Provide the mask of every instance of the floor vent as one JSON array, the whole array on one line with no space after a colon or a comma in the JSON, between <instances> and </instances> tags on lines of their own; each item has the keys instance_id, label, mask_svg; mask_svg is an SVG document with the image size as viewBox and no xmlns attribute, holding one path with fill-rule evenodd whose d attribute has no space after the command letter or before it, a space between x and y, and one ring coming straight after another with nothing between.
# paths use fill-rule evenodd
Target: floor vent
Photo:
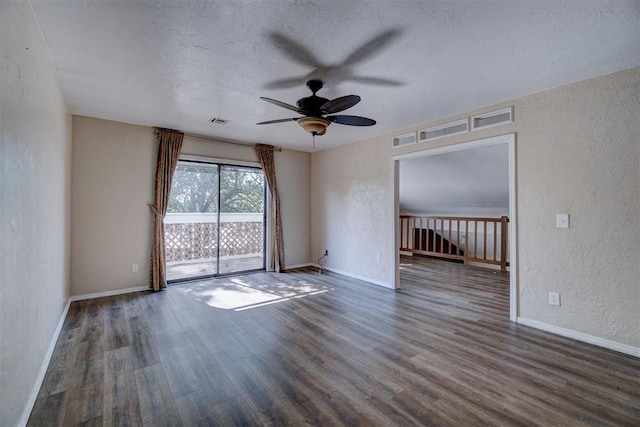
<instances>
[{"instance_id":1,"label":"floor vent","mask_svg":"<svg viewBox=\"0 0 640 427\"><path fill-rule=\"evenodd\" d=\"M503 109L486 113L481 115L474 116L471 118L472 126L472 130L482 129L483 128L495 126L507 123L513 122L513 107L510 107Z\"/></svg>"},{"instance_id":2,"label":"floor vent","mask_svg":"<svg viewBox=\"0 0 640 427\"><path fill-rule=\"evenodd\" d=\"M435 139L453 135L463 133L469 131L469 122L468 117L464 119L460 120L433 127L419 131L419 141L422 142Z\"/></svg>"}]
</instances>

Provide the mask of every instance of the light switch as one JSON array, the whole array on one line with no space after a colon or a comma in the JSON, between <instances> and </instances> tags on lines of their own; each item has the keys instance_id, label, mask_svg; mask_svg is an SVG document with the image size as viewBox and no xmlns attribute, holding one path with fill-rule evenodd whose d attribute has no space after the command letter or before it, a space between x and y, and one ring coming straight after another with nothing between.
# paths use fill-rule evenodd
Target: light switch
<instances>
[{"instance_id":1,"label":"light switch","mask_svg":"<svg viewBox=\"0 0 640 427\"><path fill-rule=\"evenodd\" d=\"M569 228L569 214L556 214L556 228Z\"/></svg>"}]
</instances>

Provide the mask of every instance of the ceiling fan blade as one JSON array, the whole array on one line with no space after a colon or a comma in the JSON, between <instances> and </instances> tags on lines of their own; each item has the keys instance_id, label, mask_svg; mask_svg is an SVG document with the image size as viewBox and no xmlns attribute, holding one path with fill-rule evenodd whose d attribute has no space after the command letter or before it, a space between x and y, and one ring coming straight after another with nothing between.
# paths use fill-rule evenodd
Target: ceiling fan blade
<instances>
[{"instance_id":1,"label":"ceiling fan blade","mask_svg":"<svg viewBox=\"0 0 640 427\"><path fill-rule=\"evenodd\" d=\"M340 97L329 101L322 105L321 109L324 114L330 114L342 111L352 107L362 100L359 96L355 95L348 95L346 96Z\"/></svg>"},{"instance_id":2,"label":"ceiling fan blade","mask_svg":"<svg viewBox=\"0 0 640 427\"><path fill-rule=\"evenodd\" d=\"M273 99L265 97L261 97L259 98L263 100L273 104L302 114L298 108L292 105Z\"/></svg>"},{"instance_id":3,"label":"ceiling fan blade","mask_svg":"<svg viewBox=\"0 0 640 427\"><path fill-rule=\"evenodd\" d=\"M375 37L360 47L354 50L342 63L343 66L350 66L363 61L371 57L380 50L391 44L396 39L401 35L401 31L396 29L391 29Z\"/></svg>"},{"instance_id":4,"label":"ceiling fan blade","mask_svg":"<svg viewBox=\"0 0 640 427\"><path fill-rule=\"evenodd\" d=\"M360 83L373 85L378 86L383 86L392 87L403 86L406 84L399 81L383 78L359 76L354 76L349 78L349 80Z\"/></svg>"},{"instance_id":5,"label":"ceiling fan blade","mask_svg":"<svg viewBox=\"0 0 640 427\"><path fill-rule=\"evenodd\" d=\"M277 80L272 81L266 84L263 88L267 90L276 89L285 89L302 86L305 84L306 80L304 77L297 78L293 76L292 78L288 78Z\"/></svg>"},{"instance_id":6,"label":"ceiling fan blade","mask_svg":"<svg viewBox=\"0 0 640 427\"><path fill-rule=\"evenodd\" d=\"M300 118L288 118L284 119L279 119L267 121L256 123L258 125L270 124L287 122L292 121L296 121Z\"/></svg>"},{"instance_id":7,"label":"ceiling fan blade","mask_svg":"<svg viewBox=\"0 0 640 427\"><path fill-rule=\"evenodd\" d=\"M317 68L319 68L323 66L321 62L304 46L290 38L280 33L272 32L269 36L277 48L281 50L284 54L294 61L302 65Z\"/></svg>"},{"instance_id":8,"label":"ceiling fan blade","mask_svg":"<svg viewBox=\"0 0 640 427\"><path fill-rule=\"evenodd\" d=\"M334 123L353 126L371 126L376 124L375 120L363 117L358 116L346 115L337 115L331 116L324 117L328 120Z\"/></svg>"}]
</instances>

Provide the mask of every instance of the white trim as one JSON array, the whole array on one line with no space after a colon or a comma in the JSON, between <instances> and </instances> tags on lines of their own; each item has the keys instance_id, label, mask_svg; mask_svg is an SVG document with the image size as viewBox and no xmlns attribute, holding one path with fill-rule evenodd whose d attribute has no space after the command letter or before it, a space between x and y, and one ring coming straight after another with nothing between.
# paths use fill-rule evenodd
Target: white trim
<instances>
[{"instance_id":1,"label":"white trim","mask_svg":"<svg viewBox=\"0 0 640 427\"><path fill-rule=\"evenodd\" d=\"M341 270L325 266L321 266L315 263L309 265L315 267L348 277L387 288L394 289L392 285L388 283L365 277L357 275Z\"/></svg>"},{"instance_id":2,"label":"white trim","mask_svg":"<svg viewBox=\"0 0 640 427\"><path fill-rule=\"evenodd\" d=\"M285 272L291 269L294 269L308 267L315 267L318 265L310 262L306 263L297 264L290 266L286 266Z\"/></svg>"},{"instance_id":3,"label":"white trim","mask_svg":"<svg viewBox=\"0 0 640 427\"><path fill-rule=\"evenodd\" d=\"M391 233L392 255L393 280L392 287L394 289L400 289L400 236L398 232L400 223L399 218L400 211L399 192L399 169L400 171L399 161L392 158L391 163L391 188L390 190L392 195L391 200L391 211L393 214L393 228L394 232Z\"/></svg>"},{"instance_id":4,"label":"white trim","mask_svg":"<svg viewBox=\"0 0 640 427\"><path fill-rule=\"evenodd\" d=\"M69 299L64 308L53 335L37 376L36 381L29 395L28 401L23 410L22 415L17 426L26 426L29 418L33 409L38 395L42 385L49 365L56 345L70 306L71 300Z\"/></svg>"},{"instance_id":5,"label":"white trim","mask_svg":"<svg viewBox=\"0 0 640 427\"><path fill-rule=\"evenodd\" d=\"M424 149L419 150L408 153L391 156L393 160L403 160L424 157L447 153L482 147L509 142L511 139L515 139L515 134L512 133L502 135L453 144L432 148L425 147Z\"/></svg>"},{"instance_id":6,"label":"white trim","mask_svg":"<svg viewBox=\"0 0 640 427\"><path fill-rule=\"evenodd\" d=\"M450 122L440 125L420 130L417 132L418 136L418 142L421 143L460 134L469 132L470 127L469 122L469 117L466 118ZM465 129L463 130L428 138L426 137L423 138L422 135L427 133L457 126L461 125L463 124L465 125Z\"/></svg>"},{"instance_id":7,"label":"white trim","mask_svg":"<svg viewBox=\"0 0 640 427\"><path fill-rule=\"evenodd\" d=\"M71 296L69 300L72 302L97 298L113 296L144 291L151 291L151 288L148 286L138 286L140 287L135 287L94 293L86 294Z\"/></svg>"},{"instance_id":8,"label":"white trim","mask_svg":"<svg viewBox=\"0 0 640 427\"><path fill-rule=\"evenodd\" d=\"M403 147L409 145L416 144L417 142L417 134L414 130L414 132L407 133L400 135L394 136L392 139L392 147L394 148L399 147ZM411 136L414 140L410 142L406 142L401 144L400 141L401 139L410 138Z\"/></svg>"},{"instance_id":9,"label":"white trim","mask_svg":"<svg viewBox=\"0 0 640 427\"><path fill-rule=\"evenodd\" d=\"M622 353L637 357L640 357L640 347L635 347L580 332L560 327L542 322L522 317L517 317L517 323L565 337L573 339Z\"/></svg>"},{"instance_id":10,"label":"white trim","mask_svg":"<svg viewBox=\"0 0 640 427\"><path fill-rule=\"evenodd\" d=\"M493 127L511 123L513 122L513 106L477 115L471 117L471 131ZM509 120L483 126L475 126L476 119L485 119L504 114L509 113Z\"/></svg>"},{"instance_id":11,"label":"white trim","mask_svg":"<svg viewBox=\"0 0 640 427\"><path fill-rule=\"evenodd\" d=\"M509 265L508 270L510 274L510 320L514 322L517 321L519 305L518 294L518 282L517 265L518 267L516 225L517 221L516 200L517 194L516 187L517 183L516 168L516 138L515 134L510 134L508 142L509 182L509 221L508 225L509 241L508 255L509 261Z\"/></svg>"},{"instance_id":12,"label":"white trim","mask_svg":"<svg viewBox=\"0 0 640 427\"><path fill-rule=\"evenodd\" d=\"M510 287L510 321L517 321L519 300L518 299L517 251L516 226L517 217L516 204L516 166L515 133L508 134L433 148L427 148L409 153L392 156L391 167L391 185L393 209L393 246L395 277L394 282L394 289L398 289L399 281L399 228L398 224L399 204L399 168L398 161L403 160L424 157L493 145L507 143L509 152L509 229Z\"/></svg>"},{"instance_id":13,"label":"white trim","mask_svg":"<svg viewBox=\"0 0 640 427\"><path fill-rule=\"evenodd\" d=\"M240 166L244 166L256 168L262 168L259 162L246 161L230 159L216 158L203 156L184 154L179 155L179 162L195 162L214 163L224 165Z\"/></svg>"}]
</instances>

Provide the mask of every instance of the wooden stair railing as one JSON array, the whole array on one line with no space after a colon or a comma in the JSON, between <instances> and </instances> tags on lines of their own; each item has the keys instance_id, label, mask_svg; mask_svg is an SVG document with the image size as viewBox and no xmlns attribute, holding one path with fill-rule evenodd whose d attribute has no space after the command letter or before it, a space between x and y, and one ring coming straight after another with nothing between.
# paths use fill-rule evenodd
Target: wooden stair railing
<instances>
[{"instance_id":1,"label":"wooden stair railing","mask_svg":"<svg viewBox=\"0 0 640 427\"><path fill-rule=\"evenodd\" d=\"M464 217L423 216L400 215L400 250L411 253L431 256L448 259L500 265L501 271L505 271L509 264L507 260L508 244L508 225L509 219L506 215L499 218Z\"/></svg>"}]
</instances>

